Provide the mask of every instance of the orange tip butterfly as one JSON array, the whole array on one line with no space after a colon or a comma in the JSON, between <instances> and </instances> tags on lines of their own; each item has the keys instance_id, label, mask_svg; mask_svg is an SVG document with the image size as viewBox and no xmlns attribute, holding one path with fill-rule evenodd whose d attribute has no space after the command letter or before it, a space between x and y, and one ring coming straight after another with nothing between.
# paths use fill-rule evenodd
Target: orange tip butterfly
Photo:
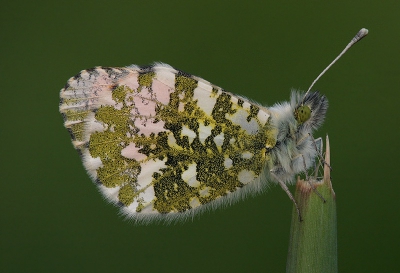
<instances>
[{"instance_id":1,"label":"orange tip butterfly","mask_svg":"<svg viewBox=\"0 0 400 273\"><path fill-rule=\"evenodd\" d=\"M362 28L334 61L319 75L306 92L292 91L289 102L277 103L271 107L264 107L245 98L231 93L201 78L189 74L162 63L157 63L144 67L133 65L126 67L100 67L84 70L70 79L60 93L59 109L64 119L64 125L70 133L73 145L81 156L85 169L106 199L120 207L122 213L134 221L147 223L162 220L169 222L174 220L190 218L205 210L212 209L238 201L247 195L260 192L270 183L279 183L293 201L295 200L286 186L294 181L295 174L304 173L312 166L319 152L312 133L323 123L328 105L327 97L311 90L313 85L348 49L369 32Z\"/></svg>"}]
</instances>

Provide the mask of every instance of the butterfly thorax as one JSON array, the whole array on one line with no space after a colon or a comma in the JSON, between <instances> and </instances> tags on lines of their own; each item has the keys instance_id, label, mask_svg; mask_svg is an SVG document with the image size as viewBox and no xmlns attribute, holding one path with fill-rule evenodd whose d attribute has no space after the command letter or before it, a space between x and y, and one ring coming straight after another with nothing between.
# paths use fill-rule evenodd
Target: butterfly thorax
<instances>
[{"instance_id":1,"label":"butterfly thorax","mask_svg":"<svg viewBox=\"0 0 400 273\"><path fill-rule=\"evenodd\" d=\"M301 93L293 91L291 98L291 102L278 103L269 108L271 115L271 124L276 130L276 144L270 150L270 158L267 162L267 167L270 171L270 179L276 182L289 182L293 181L294 175L298 173L305 172L314 162L317 152L312 134L313 130L318 128L324 119L327 107L327 101L325 97L316 92L312 92L308 96L304 98Z\"/></svg>"}]
</instances>

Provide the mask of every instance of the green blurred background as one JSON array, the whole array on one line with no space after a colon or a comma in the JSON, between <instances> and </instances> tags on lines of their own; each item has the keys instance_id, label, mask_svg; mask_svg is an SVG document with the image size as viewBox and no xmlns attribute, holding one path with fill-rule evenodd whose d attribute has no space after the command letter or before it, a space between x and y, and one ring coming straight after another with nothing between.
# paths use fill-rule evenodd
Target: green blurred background
<instances>
[{"instance_id":1,"label":"green blurred background","mask_svg":"<svg viewBox=\"0 0 400 273\"><path fill-rule=\"evenodd\" d=\"M0 272L285 272L292 204L280 187L273 187L268 192L241 202L226 209L204 214L199 218L182 224L137 226L119 216L117 209L104 201L87 175L64 127L58 110L59 92L69 78L84 69L99 65L108 66L142 65L162 61L207 80L228 90L267 105L288 99L291 88L307 89L314 79L344 47L361 27L370 29L370 34L346 54L314 87L328 96L330 106L325 124L315 135L324 137L329 132L332 151L333 183L337 195L339 272L393 272L398 270L400 237L399 199L400 185L397 181L399 150L399 119L400 57L400 1L297 2L235 1L52 1L2 1L0 7L0 95L0 167L1 171L0 210Z\"/></svg>"}]
</instances>

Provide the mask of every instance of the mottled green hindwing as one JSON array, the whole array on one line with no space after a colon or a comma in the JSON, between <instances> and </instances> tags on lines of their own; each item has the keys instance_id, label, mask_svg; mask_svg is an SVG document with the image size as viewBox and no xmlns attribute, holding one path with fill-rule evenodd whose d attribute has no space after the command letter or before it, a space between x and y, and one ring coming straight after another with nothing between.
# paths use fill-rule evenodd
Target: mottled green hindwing
<instances>
[{"instance_id":1,"label":"mottled green hindwing","mask_svg":"<svg viewBox=\"0 0 400 273\"><path fill-rule=\"evenodd\" d=\"M280 166L281 155L274 152L282 144L278 139L279 131L272 119L274 108L268 109L225 91L200 78L184 73L164 64L141 68L136 66L121 68L98 67L82 71L76 76L70 79L61 92L60 112L64 115L65 126L70 132L74 146L81 154L85 168L108 200L119 205L125 215L136 220L169 219L187 217L207 208L212 208L238 200L247 193L259 192L265 184L264 174L270 175L271 170ZM290 156L298 157L294 151ZM292 122L297 123L293 115Z\"/></svg>"}]
</instances>

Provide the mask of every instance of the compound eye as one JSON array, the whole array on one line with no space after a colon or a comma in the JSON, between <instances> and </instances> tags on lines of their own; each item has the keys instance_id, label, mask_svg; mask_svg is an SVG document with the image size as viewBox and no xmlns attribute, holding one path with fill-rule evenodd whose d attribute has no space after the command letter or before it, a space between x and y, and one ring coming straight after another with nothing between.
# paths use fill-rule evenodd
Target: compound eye
<instances>
[{"instance_id":1,"label":"compound eye","mask_svg":"<svg viewBox=\"0 0 400 273\"><path fill-rule=\"evenodd\" d=\"M305 122L310 119L311 115L311 110L308 106L304 105L303 105L301 106L300 106L296 109L294 114L295 118L299 124L303 124Z\"/></svg>"}]
</instances>

